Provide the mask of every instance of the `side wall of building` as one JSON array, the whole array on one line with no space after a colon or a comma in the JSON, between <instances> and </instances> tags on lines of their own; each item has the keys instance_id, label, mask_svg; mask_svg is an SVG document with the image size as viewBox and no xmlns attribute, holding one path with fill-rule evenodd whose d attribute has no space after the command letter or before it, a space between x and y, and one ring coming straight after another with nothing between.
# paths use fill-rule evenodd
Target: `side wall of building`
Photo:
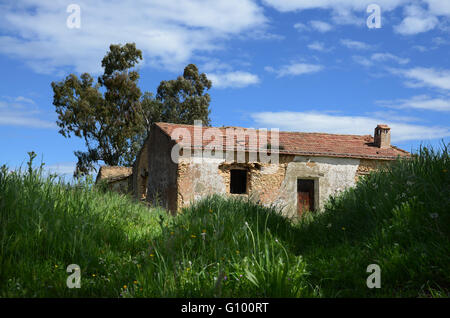
<instances>
[{"instance_id":1,"label":"side wall of building","mask_svg":"<svg viewBox=\"0 0 450 318\"><path fill-rule=\"evenodd\" d=\"M148 149L147 153L148 171L149 176L147 184L147 196L146 200L149 202L157 202L163 207L173 212L177 211L177 175L178 165L172 161L171 154L174 143L169 137L156 126L153 126L150 132L150 136L148 140Z\"/></svg>"},{"instance_id":2,"label":"side wall of building","mask_svg":"<svg viewBox=\"0 0 450 318\"><path fill-rule=\"evenodd\" d=\"M148 159L149 155L148 152L148 148L149 140L146 140L143 146L138 155L135 163L133 167L133 173L132 177L133 191L134 196L137 200L141 200L145 201L147 196L147 188L149 172Z\"/></svg>"},{"instance_id":3,"label":"side wall of building","mask_svg":"<svg viewBox=\"0 0 450 318\"><path fill-rule=\"evenodd\" d=\"M285 216L293 217L297 214L297 179L314 179L314 201L317 202L316 208L321 208L330 196L354 185L359 176L366 174L370 171L386 163L381 161L348 158L314 157L281 155L278 164L265 164L257 162L234 163L219 159L203 158L197 161L191 158L182 160L178 167L178 189L177 204L178 208L188 205L207 195L216 193L230 195L230 170L235 169L247 170L247 194L251 199L266 205L274 205L280 208Z\"/></svg>"}]
</instances>

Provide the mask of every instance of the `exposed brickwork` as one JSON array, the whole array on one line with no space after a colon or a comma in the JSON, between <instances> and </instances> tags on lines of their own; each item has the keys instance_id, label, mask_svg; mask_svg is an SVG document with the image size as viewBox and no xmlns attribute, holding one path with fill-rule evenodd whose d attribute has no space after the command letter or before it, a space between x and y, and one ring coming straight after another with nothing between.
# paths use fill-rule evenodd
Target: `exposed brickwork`
<instances>
[{"instance_id":1,"label":"exposed brickwork","mask_svg":"<svg viewBox=\"0 0 450 318\"><path fill-rule=\"evenodd\" d=\"M390 161L380 160L373 160L361 159L357 170L355 176L355 182L356 180L357 182L360 177L368 174L372 171L385 167L390 164Z\"/></svg>"}]
</instances>

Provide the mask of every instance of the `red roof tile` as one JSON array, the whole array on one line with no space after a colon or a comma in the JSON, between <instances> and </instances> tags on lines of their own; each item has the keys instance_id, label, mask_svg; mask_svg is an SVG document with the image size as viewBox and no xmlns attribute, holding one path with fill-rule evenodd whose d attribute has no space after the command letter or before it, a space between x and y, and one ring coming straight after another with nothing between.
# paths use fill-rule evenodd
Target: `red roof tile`
<instances>
[{"instance_id":1,"label":"red roof tile","mask_svg":"<svg viewBox=\"0 0 450 318\"><path fill-rule=\"evenodd\" d=\"M379 159L392 160L398 157L410 156L410 153L394 146L387 148L378 148L373 143L373 137L369 135L349 135L318 133L288 132L279 131L280 154L285 154L315 156L356 158ZM201 147L204 148L214 140L210 137L205 136L202 141L198 140L194 140L194 125L188 125L165 123L155 123L159 128L178 143L185 147L197 148ZM207 129L214 128L220 133L220 139L219 143L223 150L236 149L236 147L232 148L226 146L226 128L243 129L247 135L247 137L238 141L236 137L234 138L238 146L243 146L246 151L256 151L266 146L265 144L250 145L248 134L255 134L259 136L263 130L258 130L239 127L202 127L202 137ZM191 140L183 140L182 138L174 139L173 132L178 128L187 129L194 144L190 145ZM267 143L271 144L270 131L267 131Z\"/></svg>"}]
</instances>

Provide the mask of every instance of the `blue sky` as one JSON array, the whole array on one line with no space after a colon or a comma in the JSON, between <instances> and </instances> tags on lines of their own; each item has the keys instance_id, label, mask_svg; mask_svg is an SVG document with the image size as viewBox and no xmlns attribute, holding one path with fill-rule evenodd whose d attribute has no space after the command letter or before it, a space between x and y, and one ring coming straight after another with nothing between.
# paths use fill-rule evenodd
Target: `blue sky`
<instances>
[{"instance_id":1,"label":"blue sky","mask_svg":"<svg viewBox=\"0 0 450 318\"><path fill-rule=\"evenodd\" d=\"M52 171L71 174L76 161L73 151L85 149L82 140L75 137L67 139L58 134L50 82L62 80L69 73L98 75L102 72L100 62L111 43L134 42L143 52L144 60L139 66L141 77L140 86L143 91L155 92L160 81L176 78L187 64L194 63L214 82L210 91L212 124L299 131L356 134L372 134L376 124L385 123L391 125L392 143L408 151L416 149L421 143L437 146L443 138L447 144L450 138L450 0L382 0L376 1L354 0L174 0L134 1L20 0L13 3L0 3L0 66L3 71L0 90L0 163L14 168L25 162L28 151L34 150ZM381 8L381 28L368 28L366 21L369 15L366 8L374 2ZM80 28L68 28L67 20L71 13L66 10L71 3L80 7Z\"/></svg>"}]
</instances>

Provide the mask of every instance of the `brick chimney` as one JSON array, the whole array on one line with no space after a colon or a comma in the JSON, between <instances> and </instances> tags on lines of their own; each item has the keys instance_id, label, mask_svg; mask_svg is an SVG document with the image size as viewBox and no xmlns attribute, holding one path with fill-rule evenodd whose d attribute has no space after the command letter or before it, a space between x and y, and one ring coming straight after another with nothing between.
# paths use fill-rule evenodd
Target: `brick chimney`
<instances>
[{"instance_id":1,"label":"brick chimney","mask_svg":"<svg viewBox=\"0 0 450 318\"><path fill-rule=\"evenodd\" d=\"M375 128L374 137L374 145L380 148L389 148L390 146L390 138L391 140L390 131L390 127L384 124L380 124Z\"/></svg>"}]
</instances>

